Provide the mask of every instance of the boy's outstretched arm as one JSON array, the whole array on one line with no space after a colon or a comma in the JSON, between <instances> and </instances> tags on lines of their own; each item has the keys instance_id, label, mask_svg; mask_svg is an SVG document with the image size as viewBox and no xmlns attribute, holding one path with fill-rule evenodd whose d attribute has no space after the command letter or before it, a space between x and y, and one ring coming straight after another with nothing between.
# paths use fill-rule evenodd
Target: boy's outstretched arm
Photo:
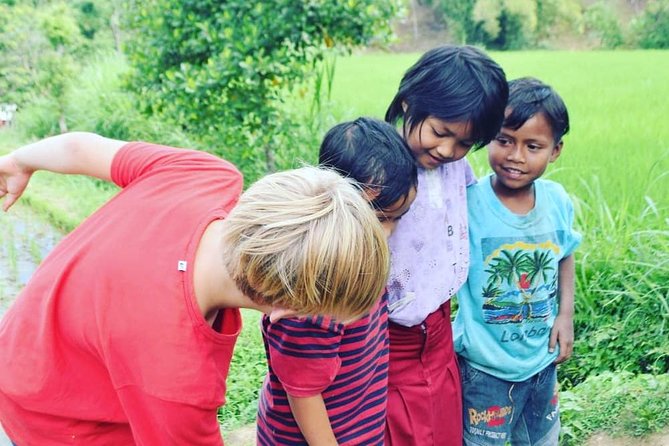
<instances>
[{"instance_id":1,"label":"boy's outstretched arm","mask_svg":"<svg viewBox=\"0 0 669 446\"><path fill-rule=\"evenodd\" d=\"M126 141L114 140L90 133L75 132L44 139L39 141L19 148L5 156L0 157L0 198L4 197L3 210L5 211L14 204L24 191L32 174L39 169L58 173L87 175L109 181L111 177L111 166L114 156Z\"/></svg>"},{"instance_id":2,"label":"boy's outstretched arm","mask_svg":"<svg viewBox=\"0 0 669 446\"><path fill-rule=\"evenodd\" d=\"M337 446L337 441L332 429L323 398L321 394L309 397L292 397L288 394L288 400L294 417L305 439L310 446Z\"/></svg>"},{"instance_id":3,"label":"boy's outstretched arm","mask_svg":"<svg viewBox=\"0 0 669 446\"><path fill-rule=\"evenodd\" d=\"M549 344L549 351L553 351L557 342L559 344L559 354L554 363L560 363L568 359L571 355L573 351L574 335L573 325L574 303L574 287L575 267L573 255L569 255L559 262L558 284L559 300L559 307L558 314L554 322L551 332Z\"/></svg>"}]
</instances>

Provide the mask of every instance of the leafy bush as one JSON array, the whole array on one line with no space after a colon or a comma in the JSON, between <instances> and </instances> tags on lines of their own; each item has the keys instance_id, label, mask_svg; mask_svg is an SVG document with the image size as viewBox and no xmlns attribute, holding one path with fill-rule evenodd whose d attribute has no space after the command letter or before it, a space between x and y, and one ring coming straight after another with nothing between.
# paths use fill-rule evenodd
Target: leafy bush
<instances>
[{"instance_id":1,"label":"leafy bush","mask_svg":"<svg viewBox=\"0 0 669 446\"><path fill-rule=\"evenodd\" d=\"M286 93L303 84L304 79L318 71L318 64L332 48L346 49L368 43L379 36L389 33L389 21L397 9L396 1L360 0L337 2L319 0L300 2L281 0L270 2L239 0L223 2L209 1L154 0L147 2L136 2L129 16L129 28L135 32L128 49L131 63L135 69L132 84L143 100L143 109L168 119L183 130L197 134L210 146L217 147L213 151L239 164L251 178L278 167L274 152L278 135L289 135L297 126L284 116Z\"/></svg>"},{"instance_id":2,"label":"leafy bush","mask_svg":"<svg viewBox=\"0 0 669 446\"><path fill-rule=\"evenodd\" d=\"M573 389L560 392L560 405L562 428L562 444L566 446L582 444L586 438L598 431L604 431L611 436L624 435L640 436L657 432L669 425L669 375L637 375L627 372L613 373L607 372L600 375L591 377Z\"/></svg>"},{"instance_id":3,"label":"leafy bush","mask_svg":"<svg viewBox=\"0 0 669 446\"><path fill-rule=\"evenodd\" d=\"M72 130L89 131L108 137L121 140L146 140L183 147L196 147L195 142L181 131L170 124L157 119L151 119L140 113L137 107L137 100L134 94L124 90L124 77L128 74L129 66L124 56L120 53L112 52L105 54L100 54L95 58L90 59L90 64L83 68L75 80L76 89L71 89L67 97L67 104L66 114L69 126Z\"/></svg>"},{"instance_id":4,"label":"leafy bush","mask_svg":"<svg viewBox=\"0 0 669 446\"><path fill-rule=\"evenodd\" d=\"M51 98L47 97L37 97L25 106L20 108L17 113L14 124L16 128L22 135L22 139L41 138L54 135L59 133L59 106L57 102Z\"/></svg>"}]
</instances>

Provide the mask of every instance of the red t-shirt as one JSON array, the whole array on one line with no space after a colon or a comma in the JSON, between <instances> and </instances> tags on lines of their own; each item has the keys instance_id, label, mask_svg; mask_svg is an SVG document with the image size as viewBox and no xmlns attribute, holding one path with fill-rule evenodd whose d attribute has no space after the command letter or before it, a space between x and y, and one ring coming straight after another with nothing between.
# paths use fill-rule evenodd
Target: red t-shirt
<instances>
[{"instance_id":1,"label":"red t-shirt","mask_svg":"<svg viewBox=\"0 0 669 446\"><path fill-rule=\"evenodd\" d=\"M225 382L234 345L242 324L238 309L225 310L220 333L213 330L201 316L192 287L194 256L204 229L214 220L224 218L237 201L243 186L241 174L230 164L206 153L142 143L129 143L114 158L111 169L112 179L124 189L71 233L46 258L0 323L0 421L12 440L21 446L66 444L113 445L222 444L216 416L217 408L224 403Z\"/></svg>"}]
</instances>

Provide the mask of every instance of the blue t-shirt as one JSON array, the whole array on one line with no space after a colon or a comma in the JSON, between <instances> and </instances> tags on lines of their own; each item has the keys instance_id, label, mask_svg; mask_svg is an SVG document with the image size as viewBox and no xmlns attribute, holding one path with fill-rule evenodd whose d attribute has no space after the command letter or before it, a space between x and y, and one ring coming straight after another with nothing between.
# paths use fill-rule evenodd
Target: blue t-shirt
<instances>
[{"instance_id":1,"label":"blue t-shirt","mask_svg":"<svg viewBox=\"0 0 669 446\"><path fill-rule=\"evenodd\" d=\"M470 254L471 258L468 280L458 293L459 309L454 322L454 339L456 351L470 362L473 367L507 381L523 381L539 372L556 359L558 352L548 353L549 336L557 312L559 300L558 285L558 262L571 254L581 241L581 235L573 230L573 205L562 186L552 181L539 179L535 181L535 208L525 215L514 214L502 204L493 191L490 175L468 188Z\"/></svg>"}]
</instances>

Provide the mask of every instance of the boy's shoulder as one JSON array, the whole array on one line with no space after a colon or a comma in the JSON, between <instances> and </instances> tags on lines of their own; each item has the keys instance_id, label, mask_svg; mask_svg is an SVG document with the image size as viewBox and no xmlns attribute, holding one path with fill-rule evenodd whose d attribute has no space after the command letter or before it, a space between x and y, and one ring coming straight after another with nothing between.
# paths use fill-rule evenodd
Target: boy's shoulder
<instances>
[{"instance_id":1,"label":"boy's shoulder","mask_svg":"<svg viewBox=\"0 0 669 446\"><path fill-rule=\"evenodd\" d=\"M492 191L490 184L492 173L489 173L479 178L474 178L474 181L470 182L467 186L466 190L468 195L473 194L485 193L487 191Z\"/></svg>"},{"instance_id":2,"label":"boy's shoulder","mask_svg":"<svg viewBox=\"0 0 669 446\"><path fill-rule=\"evenodd\" d=\"M535 186L538 190L540 188L544 193L550 196L553 200L558 199L561 201L571 201L568 194L566 190L562 184L552 180L540 178L535 181Z\"/></svg>"}]
</instances>

